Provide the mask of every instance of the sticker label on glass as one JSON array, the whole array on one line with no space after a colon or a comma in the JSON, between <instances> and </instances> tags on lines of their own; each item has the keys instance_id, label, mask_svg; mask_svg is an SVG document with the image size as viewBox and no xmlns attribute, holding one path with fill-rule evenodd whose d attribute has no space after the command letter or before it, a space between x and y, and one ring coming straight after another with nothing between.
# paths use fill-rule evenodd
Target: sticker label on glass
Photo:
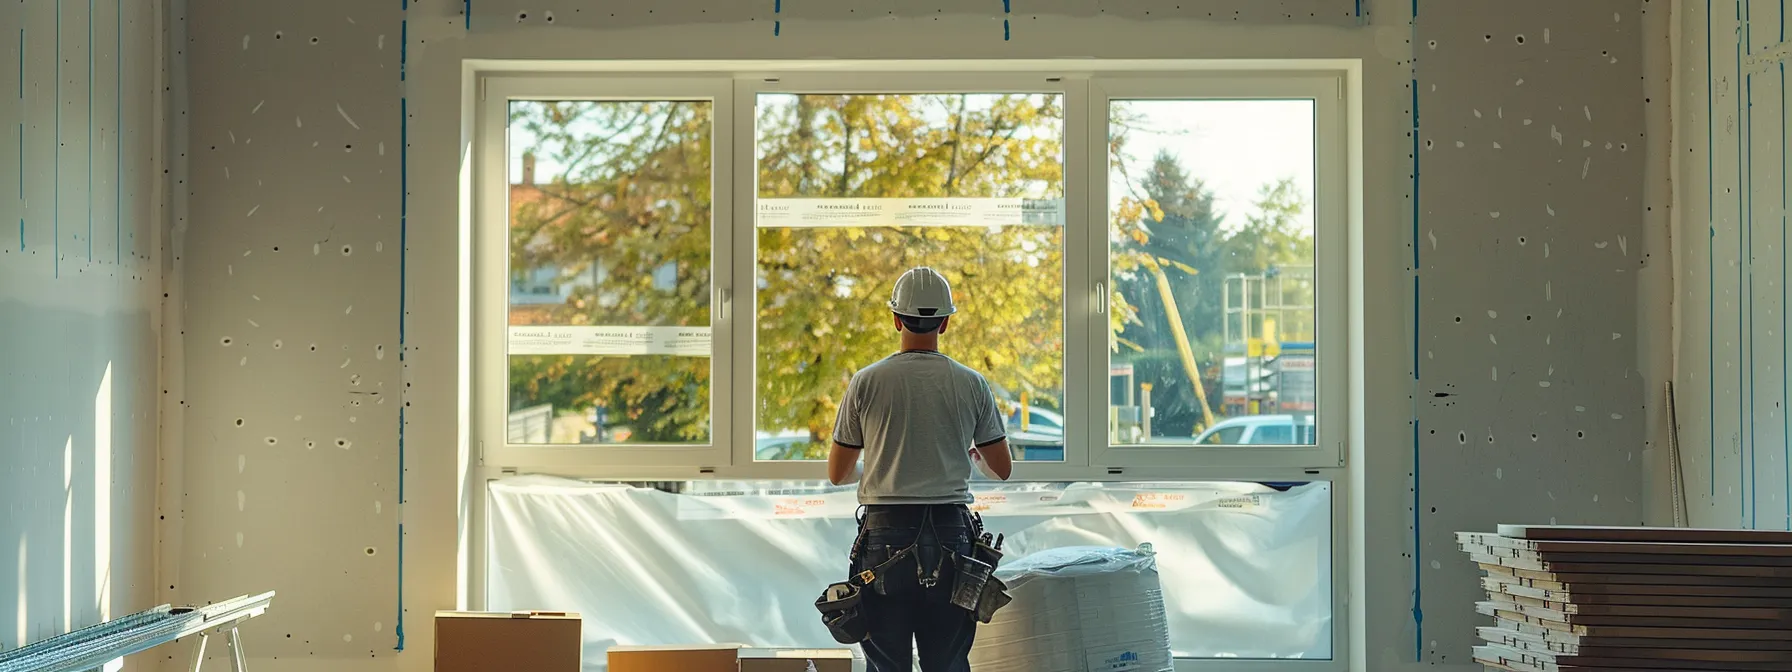
<instances>
[{"instance_id":1,"label":"sticker label on glass","mask_svg":"<svg viewBox=\"0 0 1792 672\"><path fill-rule=\"evenodd\" d=\"M508 332L508 355L660 355L702 357L712 356L711 327L624 327L602 326L510 326Z\"/></svg>"}]
</instances>

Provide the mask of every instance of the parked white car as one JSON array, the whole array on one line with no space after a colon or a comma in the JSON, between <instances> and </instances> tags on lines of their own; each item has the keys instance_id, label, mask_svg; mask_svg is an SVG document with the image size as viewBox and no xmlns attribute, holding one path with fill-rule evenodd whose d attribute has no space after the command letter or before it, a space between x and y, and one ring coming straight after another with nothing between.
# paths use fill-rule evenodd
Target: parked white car
<instances>
[{"instance_id":1,"label":"parked white car","mask_svg":"<svg viewBox=\"0 0 1792 672\"><path fill-rule=\"evenodd\" d=\"M1311 416L1306 416L1297 423L1295 416L1286 414L1236 417L1219 422L1198 435L1193 442L1198 445L1312 445L1315 440L1314 424Z\"/></svg>"}]
</instances>

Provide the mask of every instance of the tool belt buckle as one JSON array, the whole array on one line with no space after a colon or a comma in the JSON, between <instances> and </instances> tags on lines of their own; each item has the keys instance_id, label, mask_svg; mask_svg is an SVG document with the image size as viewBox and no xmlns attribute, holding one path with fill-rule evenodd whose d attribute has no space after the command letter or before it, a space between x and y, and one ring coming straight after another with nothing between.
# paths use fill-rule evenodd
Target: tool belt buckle
<instances>
[{"instance_id":1,"label":"tool belt buckle","mask_svg":"<svg viewBox=\"0 0 1792 672\"><path fill-rule=\"evenodd\" d=\"M863 585L870 585L876 580L876 574L871 570L864 570L855 575L855 578Z\"/></svg>"}]
</instances>

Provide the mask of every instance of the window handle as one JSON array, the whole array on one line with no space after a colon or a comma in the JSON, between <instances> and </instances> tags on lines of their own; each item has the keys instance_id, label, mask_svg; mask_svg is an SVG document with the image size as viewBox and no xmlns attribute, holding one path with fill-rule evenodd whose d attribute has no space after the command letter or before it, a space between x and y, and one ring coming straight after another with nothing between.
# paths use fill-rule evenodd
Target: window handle
<instances>
[{"instance_id":1,"label":"window handle","mask_svg":"<svg viewBox=\"0 0 1792 672\"><path fill-rule=\"evenodd\" d=\"M1106 289L1105 282L1098 281L1095 288L1096 292L1095 302L1097 314L1106 314L1108 310L1109 295Z\"/></svg>"},{"instance_id":2,"label":"window handle","mask_svg":"<svg viewBox=\"0 0 1792 672\"><path fill-rule=\"evenodd\" d=\"M721 321L725 321L730 320L732 299L732 292L728 289L724 288L719 290L720 300L719 312Z\"/></svg>"}]
</instances>

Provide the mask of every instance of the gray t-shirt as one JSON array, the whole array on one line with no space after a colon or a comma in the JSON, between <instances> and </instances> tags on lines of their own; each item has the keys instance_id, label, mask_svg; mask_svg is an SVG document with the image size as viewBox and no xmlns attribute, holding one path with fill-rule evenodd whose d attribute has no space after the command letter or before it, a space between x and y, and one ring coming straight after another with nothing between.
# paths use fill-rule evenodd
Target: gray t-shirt
<instances>
[{"instance_id":1,"label":"gray t-shirt","mask_svg":"<svg viewBox=\"0 0 1792 672\"><path fill-rule=\"evenodd\" d=\"M859 488L860 504L972 504L969 488L973 467L968 451L974 446L987 446L1005 438L1005 429L987 380L979 373L935 351L903 351L864 368L852 377L841 403L832 438L836 444L863 450L864 469Z\"/></svg>"}]
</instances>

